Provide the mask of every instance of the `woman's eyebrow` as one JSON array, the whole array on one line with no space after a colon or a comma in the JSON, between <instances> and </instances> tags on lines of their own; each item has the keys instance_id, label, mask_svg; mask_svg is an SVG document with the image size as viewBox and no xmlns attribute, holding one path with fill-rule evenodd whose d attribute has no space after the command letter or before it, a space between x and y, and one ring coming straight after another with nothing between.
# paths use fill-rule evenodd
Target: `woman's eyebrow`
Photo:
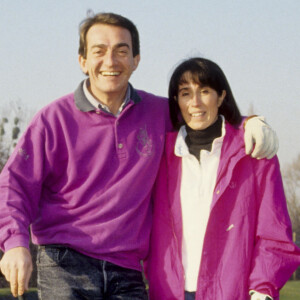
<instances>
[{"instance_id":1,"label":"woman's eyebrow","mask_svg":"<svg viewBox=\"0 0 300 300\"><path fill-rule=\"evenodd\" d=\"M190 87L184 86L180 87L179 85L178 92L180 92L186 90L190 89L188 88Z\"/></svg>"}]
</instances>

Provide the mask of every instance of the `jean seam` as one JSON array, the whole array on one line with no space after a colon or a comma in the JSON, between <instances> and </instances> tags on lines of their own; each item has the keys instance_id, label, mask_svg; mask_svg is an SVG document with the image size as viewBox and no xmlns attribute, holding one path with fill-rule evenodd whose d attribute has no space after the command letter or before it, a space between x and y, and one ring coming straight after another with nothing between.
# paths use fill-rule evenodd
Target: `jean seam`
<instances>
[{"instance_id":1,"label":"jean seam","mask_svg":"<svg viewBox=\"0 0 300 300\"><path fill-rule=\"evenodd\" d=\"M103 279L104 290L104 294L106 294L107 290L107 280L106 265L106 261L102 261L102 265Z\"/></svg>"}]
</instances>

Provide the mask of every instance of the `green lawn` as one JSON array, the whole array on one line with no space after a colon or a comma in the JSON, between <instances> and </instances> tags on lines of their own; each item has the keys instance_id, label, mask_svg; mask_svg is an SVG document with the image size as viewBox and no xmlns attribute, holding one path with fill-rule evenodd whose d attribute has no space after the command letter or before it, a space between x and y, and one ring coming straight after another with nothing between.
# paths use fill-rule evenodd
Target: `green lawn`
<instances>
[{"instance_id":1,"label":"green lawn","mask_svg":"<svg viewBox=\"0 0 300 300\"><path fill-rule=\"evenodd\" d=\"M7 296L11 295L10 289L8 288L2 288L4 289L0 289L0 300L2 299L2 296ZM28 292L36 292L36 288L30 288Z\"/></svg>"},{"instance_id":2,"label":"green lawn","mask_svg":"<svg viewBox=\"0 0 300 300\"><path fill-rule=\"evenodd\" d=\"M281 291L280 294L280 300L300 300L300 282L299 280L297 281L291 281L287 282L287 283ZM0 289L0 298L1 300L1 296L9 295L10 294L10 290L8 289ZM30 289L33 290L35 289Z\"/></svg>"},{"instance_id":3,"label":"green lawn","mask_svg":"<svg viewBox=\"0 0 300 300\"><path fill-rule=\"evenodd\" d=\"M10 290L7 288L2 288L4 289L0 289L0 296L7 295L8 295Z\"/></svg>"},{"instance_id":4,"label":"green lawn","mask_svg":"<svg viewBox=\"0 0 300 300\"><path fill-rule=\"evenodd\" d=\"M288 281L286 285L283 288L280 293L280 300L300 300L300 282L299 280L297 281Z\"/></svg>"}]
</instances>

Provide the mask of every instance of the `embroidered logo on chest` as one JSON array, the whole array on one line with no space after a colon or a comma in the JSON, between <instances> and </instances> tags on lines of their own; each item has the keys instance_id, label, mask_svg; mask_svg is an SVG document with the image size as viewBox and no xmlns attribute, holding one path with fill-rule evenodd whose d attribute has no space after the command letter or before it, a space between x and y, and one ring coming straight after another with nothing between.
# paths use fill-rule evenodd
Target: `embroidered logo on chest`
<instances>
[{"instance_id":1,"label":"embroidered logo on chest","mask_svg":"<svg viewBox=\"0 0 300 300\"><path fill-rule=\"evenodd\" d=\"M145 127L140 129L137 135L137 140L136 149L137 153L141 156L151 156L153 152L153 142L151 138L149 138L146 127L146 124Z\"/></svg>"},{"instance_id":2,"label":"embroidered logo on chest","mask_svg":"<svg viewBox=\"0 0 300 300\"><path fill-rule=\"evenodd\" d=\"M21 148L18 150L18 155L21 156L26 162L29 158L29 155L25 149Z\"/></svg>"}]
</instances>

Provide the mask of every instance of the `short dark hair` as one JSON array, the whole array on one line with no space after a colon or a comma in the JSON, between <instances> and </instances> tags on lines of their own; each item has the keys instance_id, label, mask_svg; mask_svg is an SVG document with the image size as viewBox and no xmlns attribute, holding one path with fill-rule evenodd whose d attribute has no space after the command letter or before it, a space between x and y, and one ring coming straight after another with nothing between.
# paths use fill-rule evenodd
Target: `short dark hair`
<instances>
[{"instance_id":1,"label":"short dark hair","mask_svg":"<svg viewBox=\"0 0 300 300\"><path fill-rule=\"evenodd\" d=\"M228 122L233 125L240 125L242 118L240 112L236 103L230 87L225 75L220 67L215 63L207 59L199 57L195 57L186 60L179 64L175 69L171 77L169 84L169 101L170 115L173 126L177 131L185 123L182 117L177 99L178 99L178 93L179 85L187 81L183 73L190 72L193 82L206 86L208 86L216 91L219 96L221 96L224 89L226 91L226 95L218 111L219 113L223 115Z\"/></svg>"},{"instance_id":2,"label":"short dark hair","mask_svg":"<svg viewBox=\"0 0 300 300\"><path fill-rule=\"evenodd\" d=\"M140 47L139 34L137 29L133 22L126 18L120 15L112 13L99 13L95 15L87 18L81 22L79 30L80 37L79 44L79 48L78 53L85 59L87 54L87 48L86 50L87 45L86 36L88 31L93 25L98 24L103 24L121 27L126 29L130 32L132 41L132 45L133 57L140 54Z\"/></svg>"}]
</instances>

